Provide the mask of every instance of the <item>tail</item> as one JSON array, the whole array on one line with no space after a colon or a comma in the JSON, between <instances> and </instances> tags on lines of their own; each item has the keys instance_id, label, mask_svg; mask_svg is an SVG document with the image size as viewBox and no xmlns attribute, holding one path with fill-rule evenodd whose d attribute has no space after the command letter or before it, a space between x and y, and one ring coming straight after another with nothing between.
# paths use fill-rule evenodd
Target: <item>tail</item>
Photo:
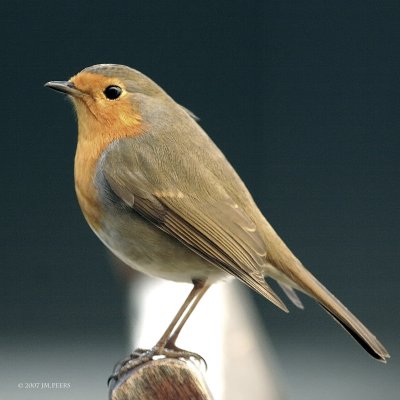
<instances>
[{"instance_id":1,"label":"tail","mask_svg":"<svg viewBox=\"0 0 400 400\"><path fill-rule=\"evenodd\" d=\"M302 266L298 271L296 282L302 290L312 297L348 332L370 355L381 362L385 362L390 356L386 349L372 333L331 293L309 272Z\"/></svg>"}]
</instances>

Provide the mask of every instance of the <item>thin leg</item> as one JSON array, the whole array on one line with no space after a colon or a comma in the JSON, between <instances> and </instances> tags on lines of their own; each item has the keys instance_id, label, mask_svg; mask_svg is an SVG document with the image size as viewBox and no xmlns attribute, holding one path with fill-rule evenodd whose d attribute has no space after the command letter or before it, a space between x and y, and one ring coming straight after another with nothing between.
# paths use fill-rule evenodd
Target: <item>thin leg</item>
<instances>
[{"instance_id":1,"label":"thin leg","mask_svg":"<svg viewBox=\"0 0 400 400\"><path fill-rule=\"evenodd\" d=\"M181 307L172 321L154 348L160 349L167 348L173 348L176 340L184 325L191 314L202 297L209 287L204 281L194 281L194 286L192 290Z\"/></svg>"},{"instance_id":2,"label":"thin leg","mask_svg":"<svg viewBox=\"0 0 400 400\"><path fill-rule=\"evenodd\" d=\"M199 289L196 294L196 297L194 298L192 303L186 312L182 317L178 325L169 337L165 345L165 347L170 348L175 348L175 343L181 331L187 320L190 316L203 296L210 286L210 285L203 284ZM195 286L196 288L196 283Z\"/></svg>"}]
</instances>

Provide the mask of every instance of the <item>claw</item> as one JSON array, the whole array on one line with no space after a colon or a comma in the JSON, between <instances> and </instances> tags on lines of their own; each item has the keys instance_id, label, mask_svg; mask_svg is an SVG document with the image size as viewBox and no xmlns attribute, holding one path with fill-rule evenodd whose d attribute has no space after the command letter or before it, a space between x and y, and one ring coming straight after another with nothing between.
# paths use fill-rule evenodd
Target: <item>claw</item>
<instances>
[{"instance_id":1,"label":"claw","mask_svg":"<svg viewBox=\"0 0 400 400\"><path fill-rule=\"evenodd\" d=\"M205 370L206 368L207 371L208 367L206 360L201 355L197 353L184 350L178 347L173 344L169 344L162 350L162 354L166 357L175 358L194 359L198 362L204 364Z\"/></svg>"},{"instance_id":2,"label":"claw","mask_svg":"<svg viewBox=\"0 0 400 400\"><path fill-rule=\"evenodd\" d=\"M139 349L134 350L134 352L120 361L114 366L112 375L108 378L107 385L110 386L110 382L114 380L117 381L127 372L132 369L151 360L155 356L153 349L150 350L146 349Z\"/></svg>"},{"instance_id":3,"label":"claw","mask_svg":"<svg viewBox=\"0 0 400 400\"><path fill-rule=\"evenodd\" d=\"M110 375L110 376L107 381L107 386L110 387L110 385L111 381L115 380L116 381L118 380L118 376L117 374L114 374Z\"/></svg>"},{"instance_id":4,"label":"claw","mask_svg":"<svg viewBox=\"0 0 400 400\"><path fill-rule=\"evenodd\" d=\"M125 373L147 362L151 361L154 357L159 356L167 358L173 358L177 359L181 358L186 359L194 359L199 362L204 364L206 370L207 368L207 364L204 358L199 354L181 349L171 344L167 347L159 348L156 346L151 349L137 349L131 354L117 363L114 367L112 375L107 379L107 385L110 386L110 383L114 380L117 382Z\"/></svg>"}]
</instances>

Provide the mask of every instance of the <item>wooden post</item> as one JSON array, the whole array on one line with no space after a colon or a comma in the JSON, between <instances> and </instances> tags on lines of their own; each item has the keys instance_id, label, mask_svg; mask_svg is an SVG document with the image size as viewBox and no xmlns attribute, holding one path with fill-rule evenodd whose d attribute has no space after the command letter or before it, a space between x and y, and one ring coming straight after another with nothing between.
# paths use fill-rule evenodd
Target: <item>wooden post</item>
<instances>
[{"instance_id":1,"label":"wooden post","mask_svg":"<svg viewBox=\"0 0 400 400\"><path fill-rule=\"evenodd\" d=\"M192 362L178 359L164 358L150 361L136 367L124 376L110 388L110 400L212 400L212 397L205 383L201 372L196 368Z\"/></svg>"}]
</instances>

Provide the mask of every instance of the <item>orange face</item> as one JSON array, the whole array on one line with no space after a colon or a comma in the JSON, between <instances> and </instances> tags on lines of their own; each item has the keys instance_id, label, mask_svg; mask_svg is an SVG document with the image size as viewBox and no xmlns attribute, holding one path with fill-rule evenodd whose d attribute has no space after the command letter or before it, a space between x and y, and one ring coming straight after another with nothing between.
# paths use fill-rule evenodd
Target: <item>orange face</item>
<instances>
[{"instance_id":1,"label":"orange face","mask_svg":"<svg viewBox=\"0 0 400 400\"><path fill-rule=\"evenodd\" d=\"M130 136L135 135L141 122L141 117L135 110L128 93L123 82L117 78L103 76L98 74L87 72L82 72L71 78L70 81L83 95L73 97L73 101L75 105L78 118L79 128L79 135L85 135L94 131L107 136L111 135L113 138ZM111 87L120 89L120 95L116 98L111 99L106 97L107 89Z\"/></svg>"}]
</instances>

